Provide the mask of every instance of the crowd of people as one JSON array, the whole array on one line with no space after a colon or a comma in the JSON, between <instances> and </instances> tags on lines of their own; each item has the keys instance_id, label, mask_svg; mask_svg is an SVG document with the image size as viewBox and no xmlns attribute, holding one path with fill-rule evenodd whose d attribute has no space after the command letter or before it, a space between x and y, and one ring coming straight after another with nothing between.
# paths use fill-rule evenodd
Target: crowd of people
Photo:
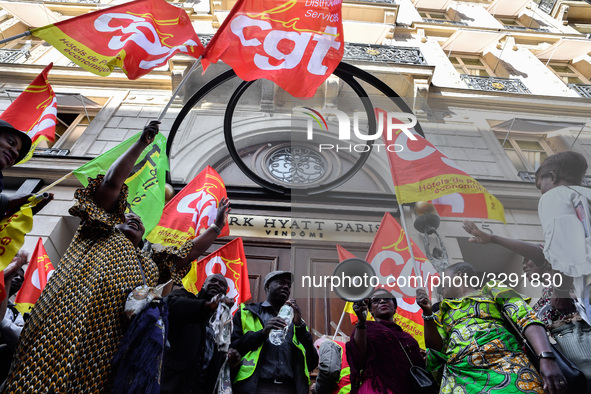
<instances>
[{"instance_id":1,"label":"crowd of people","mask_svg":"<svg viewBox=\"0 0 591 394\"><path fill-rule=\"evenodd\" d=\"M127 178L137 158L158 134L158 122L154 121L145 127L138 141L112 164L107 173L89 181L88 187L76 191L71 214L82 220L73 240L25 323L5 297L0 306L0 331L4 344L0 346L0 378L7 377L0 388L3 393L101 393L105 392L172 393L326 393L539 393L562 394L574 391L556 360L556 347L586 376L588 386L581 391L591 392L591 310L588 303L591 280L591 224L589 217L590 190L579 186L588 166L582 155L568 151L548 157L536 172L536 184L542 193L539 209L546 244L538 245L482 232L472 221L463 222L472 243L495 243L523 256L523 270L528 276L545 273L562 274L561 286L547 287L532 309L516 290L490 283L476 289L468 279L461 286L443 286L440 303L433 304L425 289L416 288L416 300L424 321L425 350L395 322L398 301L388 290L376 290L370 298L358 301L352 306L358 320L347 344L322 337L315 343L296 300L290 299L293 276L289 271L272 271L264 277L265 301L240 305L232 319L229 310L234 301L226 296L228 289L226 278L218 273L207 277L198 295L178 286L161 300L156 285L172 281L178 285L194 261L210 247L225 224L231 208L228 198L220 201L214 224L180 247L159 248L143 242L144 228L141 220L135 213L127 213ZM23 158L32 144L25 134L0 120L0 172ZM11 288L28 257L21 252L3 272L6 289ZM19 208L32 195L0 196L0 207L6 217ZM444 272L445 276L469 278L479 275L469 263L455 263ZM522 339L532 345L534 359L524 351ZM42 209L52 198L51 194L35 208ZM312 372L318 370L314 385ZM286 309L291 319L282 317Z\"/></svg>"}]
</instances>

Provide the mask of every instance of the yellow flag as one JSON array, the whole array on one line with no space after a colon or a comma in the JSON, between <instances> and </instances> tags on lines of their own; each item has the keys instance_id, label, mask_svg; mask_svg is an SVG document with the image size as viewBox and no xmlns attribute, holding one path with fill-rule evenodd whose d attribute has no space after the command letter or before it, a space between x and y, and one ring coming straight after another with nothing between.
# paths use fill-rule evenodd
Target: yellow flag
<instances>
[{"instance_id":1,"label":"yellow flag","mask_svg":"<svg viewBox=\"0 0 591 394\"><path fill-rule=\"evenodd\" d=\"M22 246L24 242L25 235L31 231L33 223L33 217L32 208L44 199L39 196L32 196L26 204L22 205L20 209L11 216L3 219L0 223L0 272L8 266Z\"/></svg>"}]
</instances>

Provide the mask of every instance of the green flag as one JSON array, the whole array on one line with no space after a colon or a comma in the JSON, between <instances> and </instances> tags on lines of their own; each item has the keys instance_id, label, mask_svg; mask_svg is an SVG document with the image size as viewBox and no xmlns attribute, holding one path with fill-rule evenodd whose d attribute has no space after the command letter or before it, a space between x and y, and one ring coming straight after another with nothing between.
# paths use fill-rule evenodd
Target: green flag
<instances>
[{"instance_id":1,"label":"green flag","mask_svg":"<svg viewBox=\"0 0 591 394\"><path fill-rule=\"evenodd\" d=\"M142 218L145 229L145 234L149 234L159 221L164 207L166 174L169 169L168 160L166 154L166 138L159 132L153 141L142 153L136 162L130 175L125 182L129 189L128 201L132 211ZM130 148L132 144L138 140L141 132L73 171L74 174L84 186L88 186L88 177L93 178L100 174L105 174L114 161Z\"/></svg>"}]
</instances>

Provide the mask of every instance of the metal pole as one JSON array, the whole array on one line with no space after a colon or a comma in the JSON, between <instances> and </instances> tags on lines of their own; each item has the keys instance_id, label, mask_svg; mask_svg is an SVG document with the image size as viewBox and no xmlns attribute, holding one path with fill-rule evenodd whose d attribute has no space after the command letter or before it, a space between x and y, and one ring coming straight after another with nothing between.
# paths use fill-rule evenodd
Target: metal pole
<instances>
[{"instance_id":1,"label":"metal pole","mask_svg":"<svg viewBox=\"0 0 591 394\"><path fill-rule=\"evenodd\" d=\"M3 39L0 40L0 44L3 44L10 41L23 37L31 35L31 33L30 31L26 31L26 32L10 37Z\"/></svg>"},{"instance_id":2,"label":"metal pole","mask_svg":"<svg viewBox=\"0 0 591 394\"><path fill-rule=\"evenodd\" d=\"M178 93L194 70L201 66L200 58L198 59L197 59L189 70L185 75L175 90L170 99L160 114L157 121L161 121L164 117Z\"/></svg>"},{"instance_id":3,"label":"metal pole","mask_svg":"<svg viewBox=\"0 0 591 394\"><path fill-rule=\"evenodd\" d=\"M406 223L404 213L404 209L403 205L397 202L401 215L401 222L405 235L409 250L410 255L412 260L413 260L415 269L417 275L421 275L422 277L419 265L414 256L414 251L413 253L411 241L406 227Z\"/></svg>"},{"instance_id":4,"label":"metal pole","mask_svg":"<svg viewBox=\"0 0 591 394\"><path fill-rule=\"evenodd\" d=\"M339 332L340 328L341 325L345 315L345 310L347 303L345 303L345 306L342 313L338 324L336 328L335 333L333 337L333 341L335 340Z\"/></svg>"}]
</instances>

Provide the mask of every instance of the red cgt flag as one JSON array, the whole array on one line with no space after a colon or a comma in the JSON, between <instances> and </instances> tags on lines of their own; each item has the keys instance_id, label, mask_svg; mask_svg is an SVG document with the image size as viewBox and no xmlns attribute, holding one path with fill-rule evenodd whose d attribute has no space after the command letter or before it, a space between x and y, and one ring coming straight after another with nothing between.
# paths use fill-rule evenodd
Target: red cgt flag
<instances>
[{"instance_id":1,"label":"red cgt flag","mask_svg":"<svg viewBox=\"0 0 591 394\"><path fill-rule=\"evenodd\" d=\"M170 4L163 0L137 0L90 13L36 29L31 30L32 34L45 40L82 68L101 76L108 76L116 65L122 69L130 80L134 80L146 74L152 69L165 65L170 57L179 52L198 58L203 51L203 47L191 24L190 18L185 11Z\"/></svg>"},{"instance_id":2,"label":"red cgt flag","mask_svg":"<svg viewBox=\"0 0 591 394\"><path fill-rule=\"evenodd\" d=\"M22 314L29 313L33 307L54 271L54 268L43 245L41 237L39 238L32 256L29 262L22 287L18 292L15 299L16 308Z\"/></svg>"},{"instance_id":3,"label":"red cgt flag","mask_svg":"<svg viewBox=\"0 0 591 394\"><path fill-rule=\"evenodd\" d=\"M397 199L399 203L406 203L433 200L456 193L461 194L460 198L454 197L456 201L468 199L470 203L475 203L468 211L466 203L462 208L463 212L458 212L458 206L455 207L455 212L451 209L445 210L444 213L455 213L448 216L479 217L488 218L505 222L504 209L500 201L486 190L482 185L468 174L409 126L396 130L393 124L403 124L399 120L393 119L392 115L376 107L375 111L378 123L384 125L382 136L389 148L387 153L393 179ZM445 201L451 198L433 202L439 205L448 205ZM479 195L479 197L472 197L468 195ZM414 136L414 140L409 135Z\"/></svg>"},{"instance_id":4,"label":"red cgt flag","mask_svg":"<svg viewBox=\"0 0 591 394\"><path fill-rule=\"evenodd\" d=\"M203 230L209 227L215 220L217 213L217 209L222 198L227 197L225 185L220 175L212 167L208 166L200 173L165 205L159 224L150 232L147 238L151 243L159 243L165 246L180 246L188 240L192 239ZM229 227L227 223L221 230L220 237L229 235Z\"/></svg>"},{"instance_id":5,"label":"red cgt flag","mask_svg":"<svg viewBox=\"0 0 591 394\"><path fill-rule=\"evenodd\" d=\"M21 162L24 162L30 159L36 146L44 139L54 142L55 136L55 128L57 121L57 100L54 92L47 79L53 63L50 63L16 99L0 116L1 119L6 121L16 128L27 133L33 142L32 147L28 154Z\"/></svg>"},{"instance_id":6,"label":"red cgt flag","mask_svg":"<svg viewBox=\"0 0 591 394\"><path fill-rule=\"evenodd\" d=\"M248 81L262 78L271 80L295 97L312 97L317 89L332 73L342 59L344 51L344 43L340 0L319 1L315 0L288 0L283 3L272 0L238 0L203 53L202 64L205 71L210 63L215 63L220 60L232 67L240 78Z\"/></svg>"},{"instance_id":7,"label":"red cgt flag","mask_svg":"<svg viewBox=\"0 0 591 394\"><path fill-rule=\"evenodd\" d=\"M431 279L438 274L434 268L416 244L411 240L413 254L419 266L419 272L416 272L415 265L410 253L404 230L389 213L385 213L377 233L365 259L373 266L379 280L380 286L388 290L397 298L398 306L396 317L396 321L404 330L412 335L424 349L424 344L422 311L415 301L415 290L417 286L425 287L431 297ZM394 284L392 278L396 279Z\"/></svg>"},{"instance_id":8,"label":"red cgt flag","mask_svg":"<svg viewBox=\"0 0 591 394\"><path fill-rule=\"evenodd\" d=\"M183 285L187 291L197 294L201 289L203 284L208 276L219 273L225 276L228 286L228 297L234 299L235 303L231 310L233 315L238 308L240 304L249 300L251 296L247 264L244 251L242 239L236 238L208 256L199 261L194 261L190 271L183 279Z\"/></svg>"}]
</instances>

